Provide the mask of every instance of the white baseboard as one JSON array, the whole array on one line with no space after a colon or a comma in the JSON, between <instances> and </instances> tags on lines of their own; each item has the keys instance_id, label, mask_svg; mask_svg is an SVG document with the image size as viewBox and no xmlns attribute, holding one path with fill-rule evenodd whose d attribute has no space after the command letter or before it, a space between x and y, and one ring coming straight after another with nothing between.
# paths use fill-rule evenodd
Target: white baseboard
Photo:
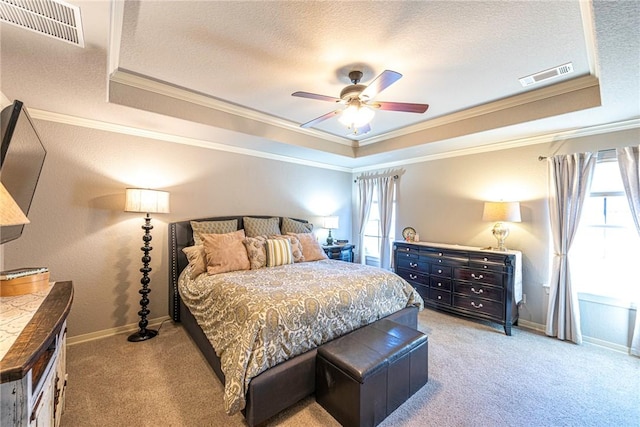
<instances>
[{"instance_id":1,"label":"white baseboard","mask_svg":"<svg viewBox=\"0 0 640 427\"><path fill-rule=\"evenodd\" d=\"M583 342L595 345L626 354L630 354L630 347L610 342L587 336L583 336ZM532 330L540 333L545 334L546 329L546 325L540 324L522 319L518 319L518 326L524 329Z\"/></svg>"},{"instance_id":2,"label":"white baseboard","mask_svg":"<svg viewBox=\"0 0 640 427\"><path fill-rule=\"evenodd\" d=\"M99 339L127 332L136 332L139 328L138 323L132 323L130 324L108 329L67 338L67 344L68 346ZM171 319L168 315L163 317L149 320L148 328L152 328L159 325L165 321Z\"/></svg>"}]
</instances>

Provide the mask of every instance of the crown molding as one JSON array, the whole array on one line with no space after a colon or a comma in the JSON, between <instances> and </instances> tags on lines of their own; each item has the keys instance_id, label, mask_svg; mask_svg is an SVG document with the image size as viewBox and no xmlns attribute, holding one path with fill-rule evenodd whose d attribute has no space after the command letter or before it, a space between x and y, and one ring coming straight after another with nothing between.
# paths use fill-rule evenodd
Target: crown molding
<instances>
[{"instance_id":1,"label":"crown molding","mask_svg":"<svg viewBox=\"0 0 640 427\"><path fill-rule=\"evenodd\" d=\"M527 92L456 112L438 117L401 129L378 135L374 137L362 140L357 144L360 147L417 132L441 126L448 125L496 112L507 110L565 94L592 87L599 85L599 81L594 75L585 75L565 81L533 90Z\"/></svg>"},{"instance_id":2,"label":"crown molding","mask_svg":"<svg viewBox=\"0 0 640 427\"><path fill-rule=\"evenodd\" d=\"M409 159L376 164L371 166L350 168L338 166L238 147L200 139L190 138L160 132L78 117L36 109L29 108L29 112L32 118L36 119L111 132L153 139L215 150L222 151L326 169L352 173L358 173L376 169L387 168L448 158L496 151L526 146L578 138L640 128L640 118L582 128L549 133L507 140L490 140L485 144L478 146L454 150L450 150Z\"/></svg>"},{"instance_id":3,"label":"crown molding","mask_svg":"<svg viewBox=\"0 0 640 427\"><path fill-rule=\"evenodd\" d=\"M141 75L118 67L109 77L109 81L160 95L165 96L238 116L303 134L309 135L346 146L354 147L355 141L334 136L318 130L301 128L298 124L277 117L228 102L188 89L182 88Z\"/></svg>"},{"instance_id":4,"label":"crown molding","mask_svg":"<svg viewBox=\"0 0 640 427\"><path fill-rule=\"evenodd\" d=\"M345 172L351 172L351 168L344 167L297 158L244 148L237 147L216 142L193 138L184 137L167 133L138 128L62 114L43 110L29 108L29 113L32 118L47 121L92 129L129 135L192 146L268 159L308 166Z\"/></svg>"},{"instance_id":5,"label":"crown molding","mask_svg":"<svg viewBox=\"0 0 640 427\"><path fill-rule=\"evenodd\" d=\"M552 142L563 141L597 135L634 129L640 129L640 118L625 121L593 126L591 127L550 133L508 140L497 140L478 146L447 151L422 156L411 159L377 164L372 166L357 168L353 168L353 173L359 173L377 169L397 167L405 165L426 162L441 159L484 153Z\"/></svg>"}]
</instances>

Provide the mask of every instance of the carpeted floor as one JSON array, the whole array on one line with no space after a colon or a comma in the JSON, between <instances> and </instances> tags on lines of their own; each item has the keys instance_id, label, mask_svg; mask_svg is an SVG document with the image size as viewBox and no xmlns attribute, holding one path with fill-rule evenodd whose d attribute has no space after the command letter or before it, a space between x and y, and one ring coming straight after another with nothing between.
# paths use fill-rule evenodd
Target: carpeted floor
<instances>
[{"instance_id":1,"label":"carpeted floor","mask_svg":"<svg viewBox=\"0 0 640 427\"><path fill-rule=\"evenodd\" d=\"M381 427L400 426L640 426L640 359L588 344L578 346L517 328L507 337L499 325L467 320L425 309L419 316L419 328L429 336L429 382L382 423ZM67 351L67 368L69 376L62 426L246 426L242 415L226 416L222 406L223 387L180 325L167 322L162 326L159 337L143 343L129 343L124 334L72 346ZM311 396L268 421L268 426L336 426L340 425Z\"/></svg>"}]
</instances>

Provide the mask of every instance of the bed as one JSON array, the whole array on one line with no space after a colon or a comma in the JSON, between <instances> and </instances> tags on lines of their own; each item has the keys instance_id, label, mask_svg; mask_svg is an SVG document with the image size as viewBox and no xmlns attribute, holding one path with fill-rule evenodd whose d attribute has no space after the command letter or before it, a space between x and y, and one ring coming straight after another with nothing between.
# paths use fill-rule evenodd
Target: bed
<instances>
[{"instance_id":1,"label":"bed","mask_svg":"<svg viewBox=\"0 0 640 427\"><path fill-rule=\"evenodd\" d=\"M225 350L230 346L221 330L236 330L233 322L215 324L218 329L212 328L204 315L216 317L226 310L219 298L211 307L203 308L193 303L192 296L200 289L208 289L219 286L225 286L223 295L231 301L255 292L252 287L245 289L245 285L259 288L274 282L273 275L280 279L294 275L301 286L292 292L310 292L319 299L326 287L327 298L331 294L330 287L343 276L348 282L348 276L360 277L369 273L382 275L382 271L364 266L331 260L320 260L210 276L204 274L192 280L188 278L192 267L182 249L194 246L194 233L190 222L236 221L238 231L244 228L243 216L227 216L180 221L169 224L169 251L170 263L169 310L174 321L182 323L225 387L225 408L229 414L241 410L248 424L252 426L261 423L315 391L315 359L317 346L365 324L357 322L372 322L383 316L412 327L417 328L417 313L422 304L422 300L407 282L395 284L396 277L393 273L384 272L384 280L392 280L394 285L384 284L385 293L392 294L388 289L405 286L406 301L380 308L380 313L367 313L356 319L347 321L332 319L331 327L323 329L322 333L301 333L295 341L297 346L289 348L283 340L284 350L268 351L277 355L263 362L263 366L249 367L239 374L235 368L229 370L229 351L224 352L221 359L213 348L212 341ZM370 305L354 298L351 307L364 307ZM323 278L323 284L315 284L311 281L316 273ZM241 356L254 362L259 358L248 354ZM270 341L265 346L263 341L257 348L273 348ZM284 313L288 303L282 303L279 312ZM251 218L266 219L274 217L252 215ZM346 299L350 298L345 292L335 291ZM279 224L292 219L278 217ZM285 300L279 297L270 304ZM273 337L274 344L282 336ZM292 288L297 284L291 283L286 289ZM298 301L309 299L307 294ZM235 390L235 394L229 394L229 389ZM229 286L235 286L242 291L235 290ZM380 307L386 304L374 303ZM307 223L303 219L296 222ZM310 338L300 340L302 336ZM271 340L268 336L263 340Z\"/></svg>"}]
</instances>

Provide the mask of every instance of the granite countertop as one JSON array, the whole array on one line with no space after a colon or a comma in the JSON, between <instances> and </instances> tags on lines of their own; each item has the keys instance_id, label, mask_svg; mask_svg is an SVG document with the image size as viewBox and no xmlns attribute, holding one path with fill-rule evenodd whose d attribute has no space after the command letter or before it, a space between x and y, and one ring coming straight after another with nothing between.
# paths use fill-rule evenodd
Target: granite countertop
<instances>
[{"instance_id":1,"label":"granite countertop","mask_svg":"<svg viewBox=\"0 0 640 427\"><path fill-rule=\"evenodd\" d=\"M24 295L14 296L0 297L0 360L2 360L30 320L41 305L53 287L53 281L48 288L40 291Z\"/></svg>"}]
</instances>

